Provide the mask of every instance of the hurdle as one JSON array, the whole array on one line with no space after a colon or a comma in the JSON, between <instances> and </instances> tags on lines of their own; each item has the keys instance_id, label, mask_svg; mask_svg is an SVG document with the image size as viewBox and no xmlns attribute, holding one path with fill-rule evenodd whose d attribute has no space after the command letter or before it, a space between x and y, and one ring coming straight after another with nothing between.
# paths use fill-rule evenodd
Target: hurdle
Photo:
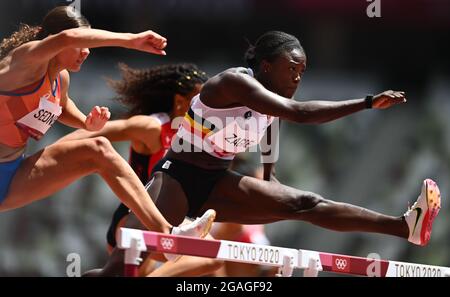
<instances>
[{"instance_id":1,"label":"hurdle","mask_svg":"<svg viewBox=\"0 0 450 297\"><path fill-rule=\"evenodd\" d=\"M124 228L120 228L119 234L118 247L125 250L124 269L124 275L128 277L137 277L139 265L142 260L140 256L142 252L156 252L212 258L220 260L253 264L265 265L279 268L278 277L288 277L292 276L294 269L303 269L305 277L317 277L320 271L359 276L376 277L450 277L450 267L446 267L368 258L306 250L301 250L280 247L259 245L225 240L209 240L190 237L170 235L154 232Z\"/></svg>"}]
</instances>

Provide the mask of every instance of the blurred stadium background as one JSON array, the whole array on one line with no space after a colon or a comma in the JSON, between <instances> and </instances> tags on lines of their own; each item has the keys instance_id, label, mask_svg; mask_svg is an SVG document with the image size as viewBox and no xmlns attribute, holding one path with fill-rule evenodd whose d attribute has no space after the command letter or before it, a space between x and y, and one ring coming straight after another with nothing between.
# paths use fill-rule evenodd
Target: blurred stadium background
<instances>
[{"instance_id":1,"label":"blurred stadium background","mask_svg":"<svg viewBox=\"0 0 450 297\"><path fill-rule=\"evenodd\" d=\"M124 62L135 68L173 62L194 62L211 76L229 67L243 65L243 54L247 47L246 38L252 42L267 30L281 30L297 35L308 54L308 69L296 96L297 100L362 98L368 93L376 93L389 89L407 91L408 104L385 111L366 111L326 125L305 127L284 122L281 139L281 158L277 167L279 179L287 185L317 192L330 199L353 203L392 215L401 215L416 200L423 179L430 177L440 184L443 200L443 209L434 227L432 240L427 248L420 248L394 237L354 233L343 234L331 232L300 222L283 222L267 226L269 237L274 245L364 256L374 252L393 260L450 266L450 231L448 197L450 184L450 45L446 41L450 35L450 3L445 0L413 0L403 1L381 0L381 18L367 18L366 9L370 3L365 0L330 1L324 0L283 0L273 1L251 0L85 0L80 3L82 12L96 28L126 32L135 32L151 29L168 38L168 57L160 57L119 49L95 49L79 74L72 74L70 95L85 113L94 105L111 106L115 118L119 117L124 110L110 99L115 96L105 83L104 77L119 78L117 63ZM92 176L83 179L51 198L19 210L0 214L0 276L65 276L68 253L78 253L81 257L82 271L101 266L106 258L106 230L118 201L99 177ZM50 0L0 0L0 39L10 35L21 22L37 25L49 9L59 5L67 5L71 2ZM33 153L72 130L57 124L40 143L31 142L28 152ZM129 156L127 143L114 145L124 157Z\"/></svg>"}]
</instances>

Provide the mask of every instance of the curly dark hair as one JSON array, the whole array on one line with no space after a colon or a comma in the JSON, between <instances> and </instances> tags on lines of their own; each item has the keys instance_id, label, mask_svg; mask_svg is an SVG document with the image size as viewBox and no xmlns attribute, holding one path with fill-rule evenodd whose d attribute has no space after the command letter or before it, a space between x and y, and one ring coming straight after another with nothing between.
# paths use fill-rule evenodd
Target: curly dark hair
<instances>
[{"instance_id":1,"label":"curly dark hair","mask_svg":"<svg viewBox=\"0 0 450 297\"><path fill-rule=\"evenodd\" d=\"M162 112L171 113L173 106L173 99L176 94L187 95L195 89L196 84L202 84L206 82L208 78L205 72L199 70L197 66L193 64L174 64L157 66L147 69L135 69L131 68L125 64L118 64L122 74L122 79L118 81L108 80L109 85L113 88L118 95L117 100L129 108L127 116L142 115L149 115L155 113Z\"/></svg>"},{"instance_id":2,"label":"curly dark hair","mask_svg":"<svg viewBox=\"0 0 450 297\"><path fill-rule=\"evenodd\" d=\"M0 44L0 60L6 57L13 50L28 42L36 40L43 40L51 34L56 34L68 29L83 27L89 27L90 24L86 18L69 6L59 6L50 11L44 18L40 26L32 26L25 24L20 24L19 29L10 36L2 40Z\"/></svg>"}]
</instances>

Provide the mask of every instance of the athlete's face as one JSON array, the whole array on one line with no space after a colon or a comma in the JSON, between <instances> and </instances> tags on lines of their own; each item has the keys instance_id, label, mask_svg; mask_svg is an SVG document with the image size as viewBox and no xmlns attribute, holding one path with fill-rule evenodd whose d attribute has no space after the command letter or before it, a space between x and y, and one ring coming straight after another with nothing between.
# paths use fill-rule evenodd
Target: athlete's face
<instances>
[{"instance_id":1,"label":"athlete's face","mask_svg":"<svg viewBox=\"0 0 450 297\"><path fill-rule=\"evenodd\" d=\"M181 117L185 115L189 108L193 97L200 93L202 86L202 84L196 84L193 90L189 93L185 95L177 94L176 95L175 94L173 111L174 117L182 116Z\"/></svg>"},{"instance_id":2,"label":"athlete's face","mask_svg":"<svg viewBox=\"0 0 450 297\"><path fill-rule=\"evenodd\" d=\"M58 54L57 59L58 63L63 66L63 68L69 70L67 71L76 72L80 71L82 65L89 55L91 51L87 48L70 48L65 50Z\"/></svg>"},{"instance_id":3,"label":"athlete's face","mask_svg":"<svg viewBox=\"0 0 450 297\"><path fill-rule=\"evenodd\" d=\"M71 72L76 72L80 71L81 67L84 62L88 57L91 51L87 48L69 48L59 53L56 57L56 59L59 65L60 65L65 69ZM91 28L89 27L82 27L85 28Z\"/></svg>"},{"instance_id":4,"label":"athlete's face","mask_svg":"<svg viewBox=\"0 0 450 297\"><path fill-rule=\"evenodd\" d=\"M306 56L298 49L294 49L291 51L282 53L271 62L266 62L262 64L264 75L266 76L265 80L269 82L269 86L270 90L286 98L292 98L300 85L301 79L306 69Z\"/></svg>"}]
</instances>

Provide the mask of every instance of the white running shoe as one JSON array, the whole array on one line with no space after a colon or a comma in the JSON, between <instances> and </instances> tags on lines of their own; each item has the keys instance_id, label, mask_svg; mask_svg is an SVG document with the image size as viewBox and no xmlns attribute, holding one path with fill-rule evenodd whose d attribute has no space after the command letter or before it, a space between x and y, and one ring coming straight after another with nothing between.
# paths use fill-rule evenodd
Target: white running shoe
<instances>
[{"instance_id":1,"label":"white running shoe","mask_svg":"<svg viewBox=\"0 0 450 297\"><path fill-rule=\"evenodd\" d=\"M417 245L426 246L431 236L433 222L438 214L441 207L441 198L440 191L436 183L432 179L427 179L423 181L421 193L414 205L404 214L405 221L407 222L409 229L409 236L408 241Z\"/></svg>"},{"instance_id":2,"label":"white running shoe","mask_svg":"<svg viewBox=\"0 0 450 297\"><path fill-rule=\"evenodd\" d=\"M179 235L184 236L204 238L209 232L215 219L216 215L216 211L212 209L208 209L203 215L203 216L198 218L194 221L188 224L183 225L178 227L173 227L171 234L174 235ZM167 260L171 261L175 261L182 255L172 254L164 254Z\"/></svg>"}]
</instances>

